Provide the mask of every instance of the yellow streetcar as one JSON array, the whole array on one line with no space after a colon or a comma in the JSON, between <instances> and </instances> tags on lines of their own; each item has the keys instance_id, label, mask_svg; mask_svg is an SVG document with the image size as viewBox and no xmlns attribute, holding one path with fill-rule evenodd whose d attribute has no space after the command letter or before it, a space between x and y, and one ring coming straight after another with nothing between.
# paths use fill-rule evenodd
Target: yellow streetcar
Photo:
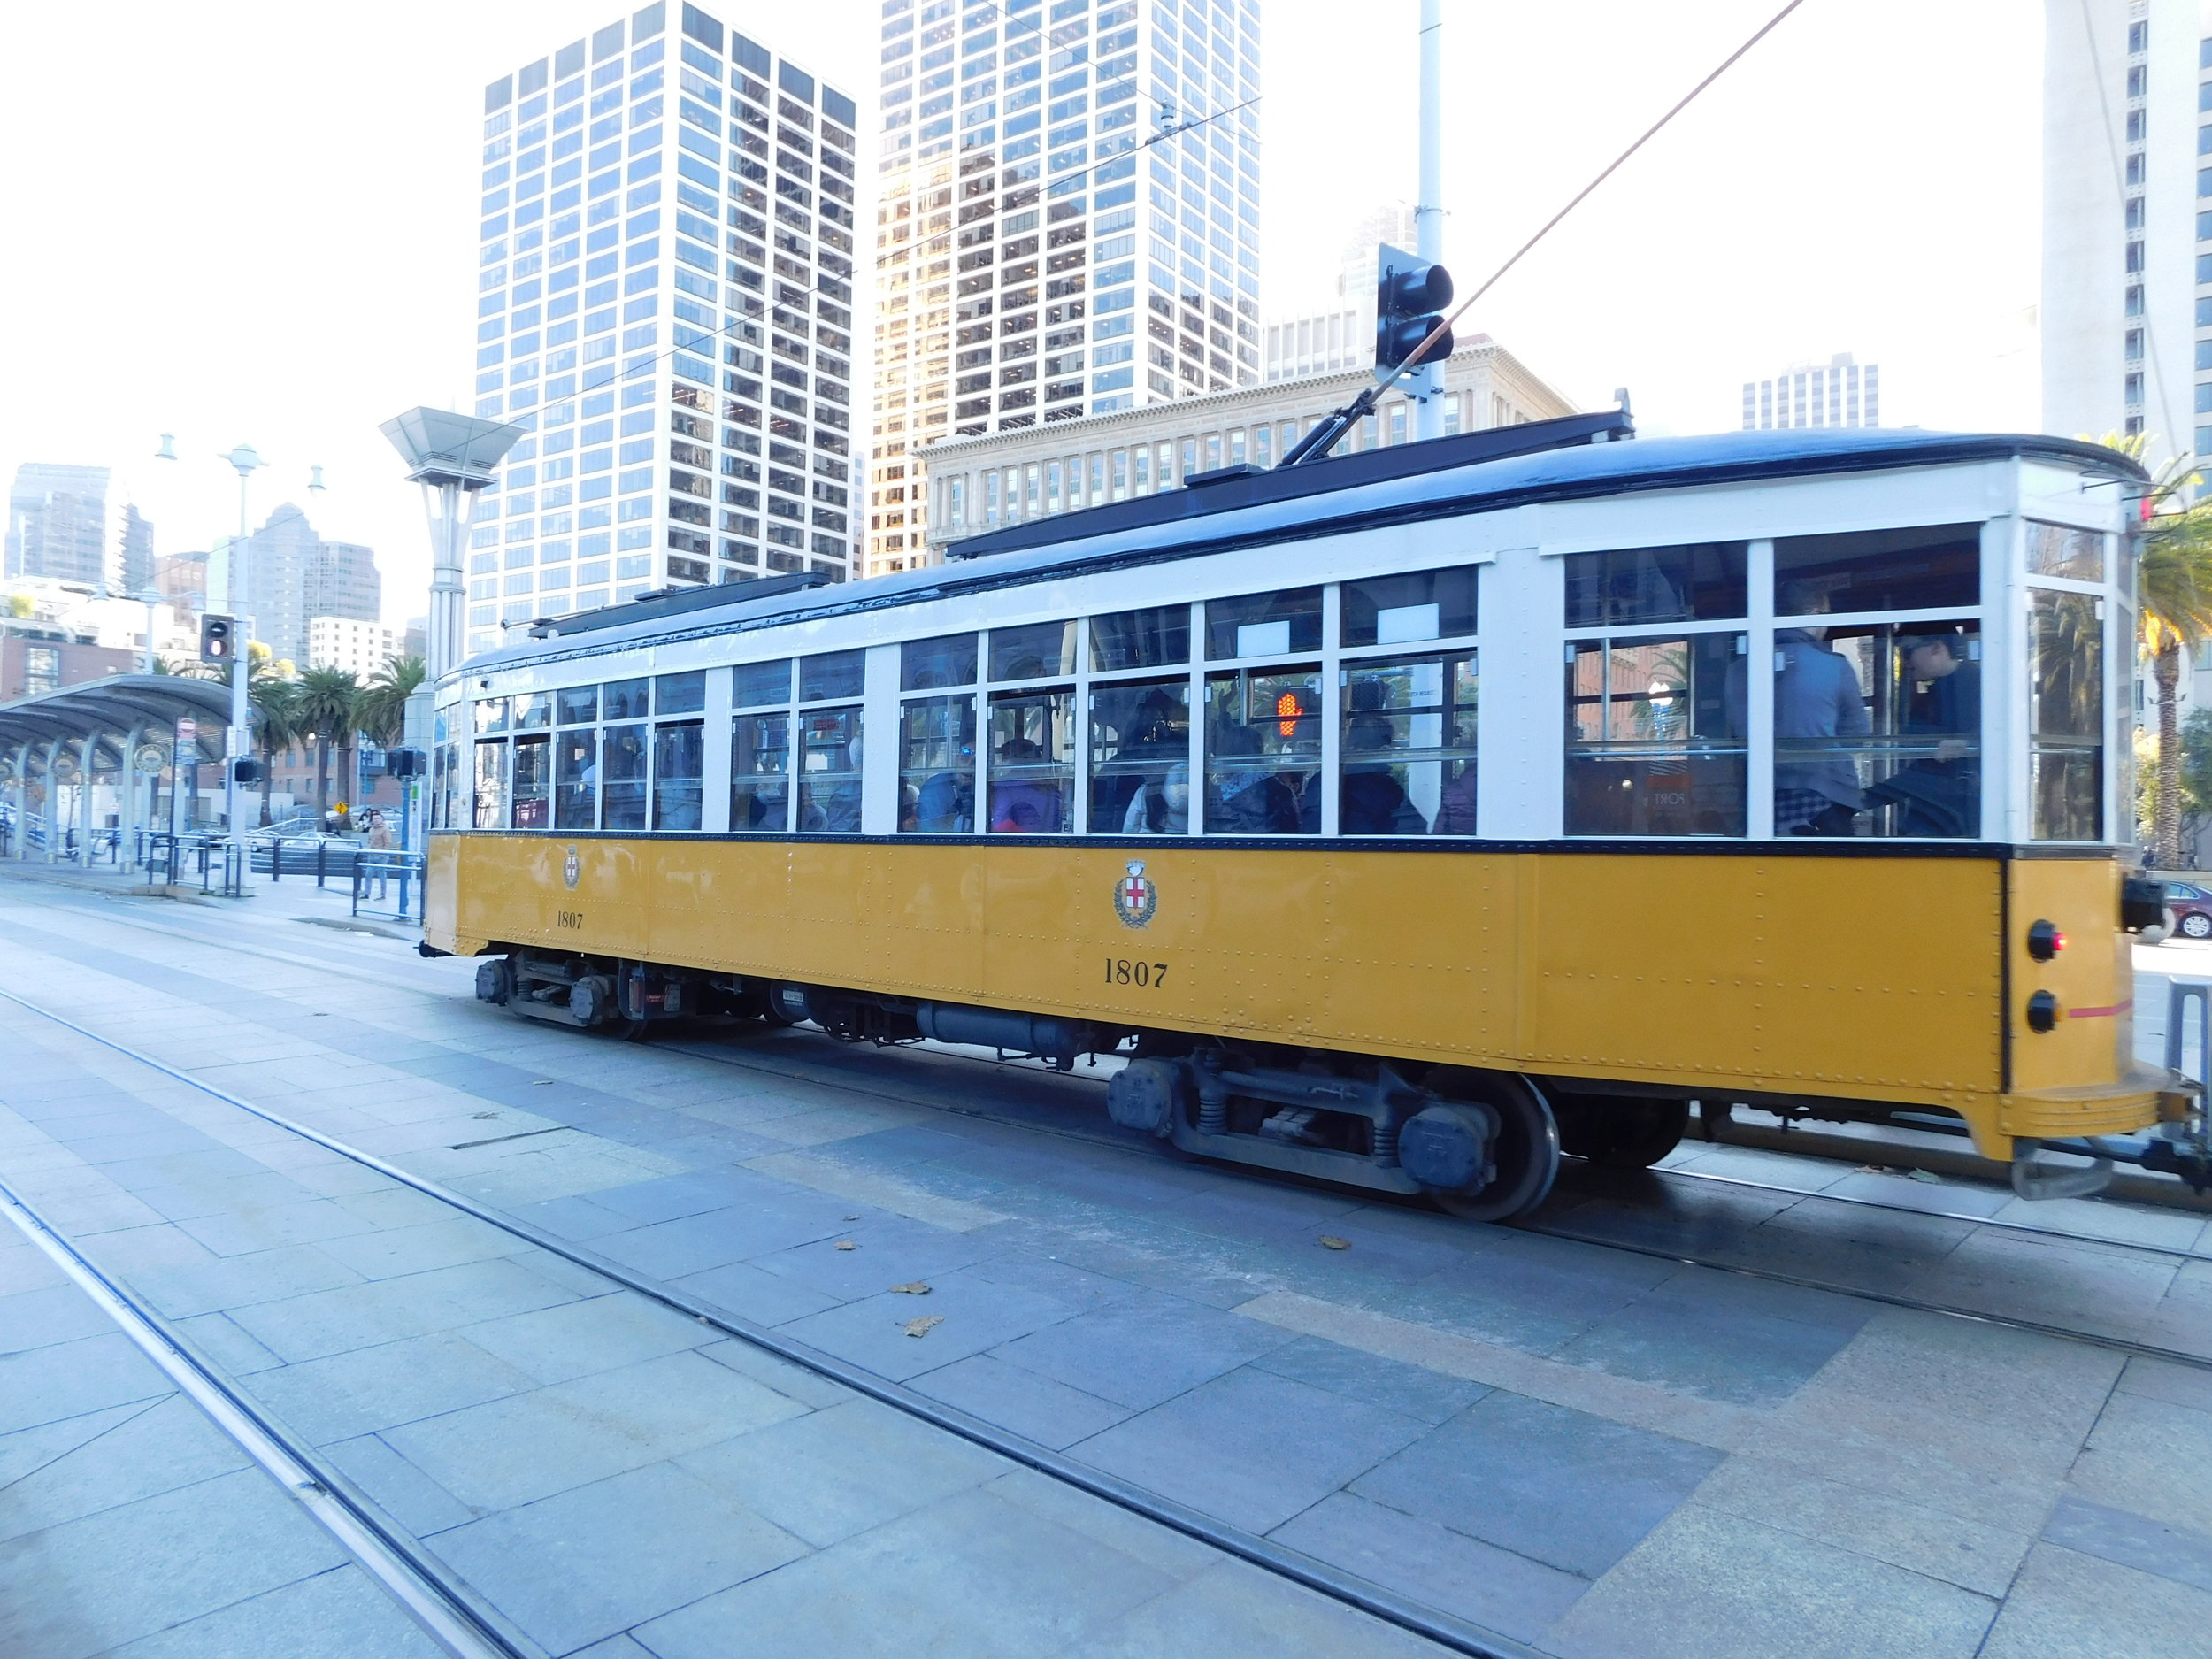
<instances>
[{"instance_id":1,"label":"yellow streetcar","mask_svg":"<svg viewBox=\"0 0 2212 1659\"><path fill-rule=\"evenodd\" d=\"M2085 1189L2098 1173L2051 1170L2039 1143L2152 1131L2145 1162L2201 1173L2202 1120L2177 1079L2133 1061L2128 931L2159 920L2160 892L2130 874L2135 465L2107 449L2052 438L1831 429L1640 441L1620 411L1373 450L1287 470L1223 469L1158 493L984 529L941 566L836 586L815 575L670 593L533 626L526 641L473 660L439 689L426 949L480 956L479 995L530 1016L627 1032L702 1012L813 1023L847 1040L974 1043L1056 1061L1114 1054L1110 1116L1192 1151L1508 1217L1542 1200L1565 1152L1632 1165L1665 1155L1695 1101L1843 1120L1954 1117L2029 1195Z\"/></svg>"}]
</instances>

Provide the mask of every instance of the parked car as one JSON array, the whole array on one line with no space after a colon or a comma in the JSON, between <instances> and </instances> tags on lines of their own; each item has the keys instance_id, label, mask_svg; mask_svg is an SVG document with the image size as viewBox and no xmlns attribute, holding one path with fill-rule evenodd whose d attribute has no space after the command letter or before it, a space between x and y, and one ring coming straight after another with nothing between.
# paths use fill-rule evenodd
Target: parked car
<instances>
[{"instance_id":1,"label":"parked car","mask_svg":"<svg viewBox=\"0 0 2212 1659\"><path fill-rule=\"evenodd\" d=\"M2167 912L2170 917L2171 933L2184 938L2198 941L2212 940L2212 889L2180 881L2169 881L2166 885Z\"/></svg>"}]
</instances>

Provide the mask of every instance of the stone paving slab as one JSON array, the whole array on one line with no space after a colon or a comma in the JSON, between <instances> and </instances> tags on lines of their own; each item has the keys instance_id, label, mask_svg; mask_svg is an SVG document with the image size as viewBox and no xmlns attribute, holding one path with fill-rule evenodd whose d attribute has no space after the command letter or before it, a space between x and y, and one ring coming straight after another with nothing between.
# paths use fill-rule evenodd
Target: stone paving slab
<instances>
[{"instance_id":1,"label":"stone paving slab","mask_svg":"<svg viewBox=\"0 0 2212 1659\"><path fill-rule=\"evenodd\" d=\"M2188 1439L2206 1409L2202 1374L1955 1322L1872 1311L1869 1304L1187 1164L1101 1120L1095 1078L1056 1079L952 1053L877 1054L782 1032L707 1055L614 1045L472 1008L456 965L404 961L381 941L338 941L345 970L320 976L107 923L82 929L0 888L0 935L21 920L42 979L95 1006L122 979L187 1056L219 1062L234 1041L287 1094L280 1108L326 1128L394 1112L436 1130L400 1161L440 1156L471 1130L557 1124L576 1166L498 1197L541 1224L957 1404L1559 1654L2034 1651L2074 1573L2117 1574L2154 1653L2162 1617L2201 1591ZM1012 1608L989 1630L941 1591L1019 1553L989 1503L1041 1502L1033 1476L934 1486L912 1448L837 1461L841 1394L725 1341L657 1352L653 1328L586 1337L559 1324L625 1301L549 1275L565 1295L536 1310L375 1335L397 1343L451 1340L527 1377L532 1387L334 1442L332 1455L426 1537L517 1538L530 1509L608 1481L648 1532L688 1479L805 1553L592 1641L608 1654L710 1652L723 1607L771 1652L800 1638L801 1585L848 1598L855 1651L1251 1651L1221 1637L1225 1608L1286 1652L1396 1652L1394 1632L1286 1615L1279 1594L1248 1607L1217 1560L1155 1562L1152 1541L1054 1511L1054 1521L1164 1578L1101 1576L1131 1594ZM1577 1229L1880 1289L1993 1302L2057 1323L2092 1314L2135 1333L2205 1330L2212 1275L2136 1249L1997 1235L1928 1209L1991 1210L1942 1187L1729 1148L1684 1148L1682 1162L1772 1184L1912 1199L1884 1210L1657 1176L1563 1188L1551 1213ZM324 1256L349 1274L303 1302L507 1261L374 1225L230 1258ZM608 1381L700 1360L786 1402L708 1445L687 1445L683 1394L649 1410ZM177 1152L96 1165L116 1190L219 1195L241 1166ZM204 1129L213 1119L103 1064L81 1081L111 1120L153 1104ZM2108 1238L2173 1248L2193 1223L2087 1205ZM541 1435L570 1484L541 1493L521 1460L457 1448ZM327 1038L343 1089L299 1087L295 1043ZM1056 1135L950 1115L983 1092ZM683 1589L725 1571L708 1539L685 1540ZM881 1566L885 1540L941 1570L933 1586ZM39 1072L40 1097L66 1110L75 1052ZM16 1135L0 1113L0 1170L60 1142ZM202 1311L242 1337L278 1299ZM471 1436L423 1425L506 1412L518 1426ZM902 1511L890 1470L923 1480L926 1501ZM574 1371L597 1340L618 1363ZM2140 1472L2158 1455L2177 1465L2164 1486ZM485 1545L488 1578L514 1553ZM940 1529L972 1529L968 1555Z\"/></svg>"}]
</instances>

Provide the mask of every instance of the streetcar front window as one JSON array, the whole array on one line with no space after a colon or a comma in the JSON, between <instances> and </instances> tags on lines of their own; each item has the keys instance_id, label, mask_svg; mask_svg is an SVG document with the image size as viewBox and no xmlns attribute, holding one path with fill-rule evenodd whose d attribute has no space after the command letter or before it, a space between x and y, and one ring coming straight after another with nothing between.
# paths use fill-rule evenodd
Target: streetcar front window
<instances>
[{"instance_id":1,"label":"streetcar front window","mask_svg":"<svg viewBox=\"0 0 2212 1659\"><path fill-rule=\"evenodd\" d=\"M1731 632L1672 637L1578 641L1567 645L1566 695L1569 718L1565 772L1565 833L1576 836L1744 836L1746 828L1747 754L1743 724L1730 705L1740 705L1747 635Z\"/></svg>"},{"instance_id":2,"label":"streetcar front window","mask_svg":"<svg viewBox=\"0 0 2212 1659\"><path fill-rule=\"evenodd\" d=\"M2092 595L2038 588L2030 589L2030 787L2032 840L2092 841L2102 839L2103 747L2103 601Z\"/></svg>"}]
</instances>

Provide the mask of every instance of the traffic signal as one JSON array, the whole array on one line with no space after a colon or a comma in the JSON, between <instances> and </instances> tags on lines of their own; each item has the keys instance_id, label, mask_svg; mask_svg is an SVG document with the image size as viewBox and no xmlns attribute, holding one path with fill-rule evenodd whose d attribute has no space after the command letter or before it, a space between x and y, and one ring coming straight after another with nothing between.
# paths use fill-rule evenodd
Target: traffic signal
<instances>
[{"instance_id":1,"label":"traffic signal","mask_svg":"<svg viewBox=\"0 0 2212 1659\"><path fill-rule=\"evenodd\" d=\"M426 757L419 750L404 748L397 748L387 751L385 758L385 772L387 776L396 779L407 779L423 775L427 772Z\"/></svg>"},{"instance_id":2,"label":"traffic signal","mask_svg":"<svg viewBox=\"0 0 2212 1659\"><path fill-rule=\"evenodd\" d=\"M234 620L227 617L210 614L203 617L201 627L199 654L202 661L212 664L227 664L234 659Z\"/></svg>"},{"instance_id":3,"label":"traffic signal","mask_svg":"<svg viewBox=\"0 0 2212 1659\"><path fill-rule=\"evenodd\" d=\"M266 767L260 759L250 757L235 757L230 761L233 780L240 786L250 786L261 784L266 773Z\"/></svg>"},{"instance_id":4,"label":"traffic signal","mask_svg":"<svg viewBox=\"0 0 2212 1659\"><path fill-rule=\"evenodd\" d=\"M1375 367L1378 374L1386 374L1403 365L1414 366L1443 361L1451 355L1454 342L1448 328L1418 359L1413 356L1425 339L1445 320L1441 314L1455 294L1449 272L1441 265L1426 263L1400 249L1382 243L1378 257Z\"/></svg>"}]
</instances>

